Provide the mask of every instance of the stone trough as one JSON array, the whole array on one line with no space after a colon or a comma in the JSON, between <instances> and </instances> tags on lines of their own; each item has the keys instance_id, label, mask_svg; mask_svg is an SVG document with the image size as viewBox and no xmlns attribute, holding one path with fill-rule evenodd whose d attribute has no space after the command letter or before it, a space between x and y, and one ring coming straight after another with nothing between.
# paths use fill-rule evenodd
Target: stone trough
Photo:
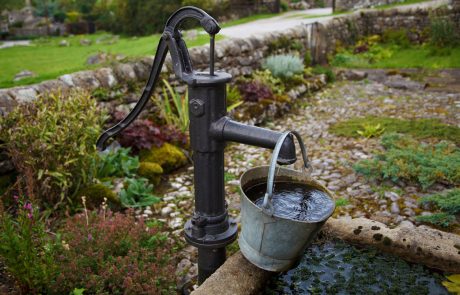
<instances>
[{"instance_id":1,"label":"stone trough","mask_svg":"<svg viewBox=\"0 0 460 295\"><path fill-rule=\"evenodd\" d=\"M456 235L423 226L416 227L403 224L395 228L390 228L384 224L376 221L364 218L346 219L340 219L330 218L326 223L323 229L323 235L340 239L352 244L374 247L382 251L398 256L407 261L419 263L438 270L449 273L460 273L460 237ZM257 294L266 284L269 278L274 274L258 268L246 260L241 253L238 252L232 256L210 277L197 289L192 293L193 295L220 294L238 295Z\"/></svg>"}]
</instances>

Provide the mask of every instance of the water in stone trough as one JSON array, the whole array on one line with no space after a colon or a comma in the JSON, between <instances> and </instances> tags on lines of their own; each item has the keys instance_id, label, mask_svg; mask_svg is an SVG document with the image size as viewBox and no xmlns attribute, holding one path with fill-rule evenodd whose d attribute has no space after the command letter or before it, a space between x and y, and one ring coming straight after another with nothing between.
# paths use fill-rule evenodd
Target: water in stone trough
<instances>
[{"instance_id":1,"label":"water in stone trough","mask_svg":"<svg viewBox=\"0 0 460 295\"><path fill-rule=\"evenodd\" d=\"M443 278L439 273L433 272L421 265L410 264L399 258L368 248L358 248L337 240L312 245L306 252L299 265L287 272L282 273L272 278L267 285L263 294L372 294L449 294L441 284Z\"/></svg>"},{"instance_id":2,"label":"water in stone trough","mask_svg":"<svg viewBox=\"0 0 460 295\"><path fill-rule=\"evenodd\" d=\"M283 182L276 182L273 190L272 203L274 210L274 215L280 217L301 221L316 222L321 221L331 214L334 209L334 201L325 193L321 191L302 184ZM250 196L258 207L262 206L266 189L266 183L262 183L249 188L245 191L246 195Z\"/></svg>"}]
</instances>

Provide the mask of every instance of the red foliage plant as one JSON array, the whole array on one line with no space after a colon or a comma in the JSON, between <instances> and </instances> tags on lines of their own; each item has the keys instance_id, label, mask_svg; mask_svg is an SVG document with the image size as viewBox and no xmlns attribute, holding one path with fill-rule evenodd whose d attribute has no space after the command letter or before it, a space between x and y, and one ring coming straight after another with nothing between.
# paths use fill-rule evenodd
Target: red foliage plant
<instances>
[{"instance_id":1,"label":"red foliage plant","mask_svg":"<svg viewBox=\"0 0 460 295\"><path fill-rule=\"evenodd\" d=\"M120 144L125 147L131 147L134 152L138 152L143 149L149 149L153 146L160 146L165 142L169 142L183 146L187 145L187 136L179 130L173 126L158 126L148 119L137 119L127 128L121 132L117 138ZM117 112L115 115L115 120L119 121L125 117L125 113Z\"/></svg>"},{"instance_id":2,"label":"red foliage plant","mask_svg":"<svg viewBox=\"0 0 460 295\"><path fill-rule=\"evenodd\" d=\"M61 294L67 294L75 288L85 288L85 293L96 294L156 294L173 291L174 271L170 262L171 246L168 242L165 235L160 232L160 228L147 226L143 220L136 220L131 210L126 214L99 211L99 213L89 212L88 216L81 214L69 218L61 230L62 234L62 249L57 258L60 268L60 273L57 278L52 291Z\"/></svg>"},{"instance_id":3,"label":"red foliage plant","mask_svg":"<svg viewBox=\"0 0 460 295\"><path fill-rule=\"evenodd\" d=\"M245 101L252 102L258 102L264 99L269 99L273 97L273 94L269 86L262 83L258 81L253 81L249 82L245 82L239 85L239 89Z\"/></svg>"}]
</instances>

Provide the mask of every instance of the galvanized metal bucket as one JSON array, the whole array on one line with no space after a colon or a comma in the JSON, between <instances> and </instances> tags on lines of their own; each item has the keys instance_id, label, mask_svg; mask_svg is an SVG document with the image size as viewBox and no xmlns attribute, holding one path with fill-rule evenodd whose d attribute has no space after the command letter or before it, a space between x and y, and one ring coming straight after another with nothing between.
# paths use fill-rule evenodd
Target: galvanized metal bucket
<instances>
[{"instance_id":1,"label":"galvanized metal bucket","mask_svg":"<svg viewBox=\"0 0 460 295\"><path fill-rule=\"evenodd\" d=\"M314 222L295 220L275 216L271 201L276 168L276 182L285 182L301 184L325 192L333 200L332 193L318 182L310 177L308 173L280 167L276 167L276 161L283 141L289 134L293 134L298 139L302 152L305 171L309 167L305 149L300 135L295 132L286 132L279 139L273 153L270 166L262 166L250 169L243 174L240 180L242 229L238 241L240 249L245 258L258 267L270 271L278 272L287 270L294 266L301 258L304 251L310 244L324 223L333 213L334 207L325 215L324 219ZM258 207L254 203L256 197L247 196L245 191L253 186L267 183L267 192L262 206Z\"/></svg>"}]
</instances>

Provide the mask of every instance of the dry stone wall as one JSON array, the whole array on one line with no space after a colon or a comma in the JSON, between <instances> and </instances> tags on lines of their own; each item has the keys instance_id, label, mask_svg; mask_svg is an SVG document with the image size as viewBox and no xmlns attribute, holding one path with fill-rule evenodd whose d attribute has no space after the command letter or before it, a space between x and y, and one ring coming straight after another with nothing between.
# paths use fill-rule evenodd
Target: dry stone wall
<instances>
[{"instance_id":1,"label":"dry stone wall","mask_svg":"<svg viewBox=\"0 0 460 295\"><path fill-rule=\"evenodd\" d=\"M338 12L354 10L365 8L368 8L378 6L395 3L402 2L402 0L336 0L334 10Z\"/></svg>"},{"instance_id":2,"label":"dry stone wall","mask_svg":"<svg viewBox=\"0 0 460 295\"><path fill-rule=\"evenodd\" d=\"M263 59L270 54L288 51L290 46L310 51L315 63L326 63L328 55L334 51L337 45L354 44L360 37L371 34L382 34L389 29L398 29L405 28L409 29L410 39L415 42L422 41L430 24L430 17L435 14L442 17L451 19L456 26L457 31L460 31L460 9L446 8L439 8L434 11L423 9L418 9L402 11L396 9L388 10L374 10L363 12L359 12L334 18L328 21L300 26L288 30L282 33L270 33L243 39L230 39L217 42L216 49L216 68L230 73L234 76L247 75L259 67ZM0 115L4 115L17 105L21 103L33 101L38 95L59 89L63 91L72 88L81 88L92 90L100 87L111 88L117 85L135 81L142 82L146 81L153 61L153 57L146 57L140 60L117 64L112 67L102 68L92 71L85 71L64 75L55 80L46 81L38 84L7 89L0 89ZM209 50L208 45L190 49L190 55L195 68L201 70L208 70ZM165 73L173 77L170 59L166 59Z\"/></svg>"},{"instance_id":3,"label":"dry stone wall","mask_svg":"<svg viewBox=\"0 0 460 295\"><path fill-rule=\"evenodd\" d=\"M216 68L230 73L234 76L247 75L259 68L263 59L270 54L286 52L293 48L310 51L313 61L320 64L327 63L328 55L332 54L338 45L354 44L360 37L371 34L382 34L389 29L396 29L407 28L410 33L410 39L415 42L421 42L426 34L430 24L430 16L435 15L452 20L456 27L456 31L460 31L460 8L452 6L437 9L433 11L425 9L405 10L374 10L341 16L323 22L300 26L288 30L282 33L270 33L243 39L229 39L218 42L216 46ZM65 91L72 88L82 88L90 91L99 88L109 89L118 85L122 85L132 82L143 82L147 81L154 57L146 57L140 60L117 64L111 67L102 68L92 71L85 71L64 75L56 79L43 82L38 84L7 89L0 89L0 116L5 115L19 104L34 101L39 95L52 91L60 90ZM190 56L196 69L204 71L208 70L209 54L208 45L190 49ZM174 78L169 57L163 70L164 74L168 77L174 86L179 84ZM0 151L0 176L12 168ZM183 86L179 88L184 90Z\"/></svg>"}]
</instances>

